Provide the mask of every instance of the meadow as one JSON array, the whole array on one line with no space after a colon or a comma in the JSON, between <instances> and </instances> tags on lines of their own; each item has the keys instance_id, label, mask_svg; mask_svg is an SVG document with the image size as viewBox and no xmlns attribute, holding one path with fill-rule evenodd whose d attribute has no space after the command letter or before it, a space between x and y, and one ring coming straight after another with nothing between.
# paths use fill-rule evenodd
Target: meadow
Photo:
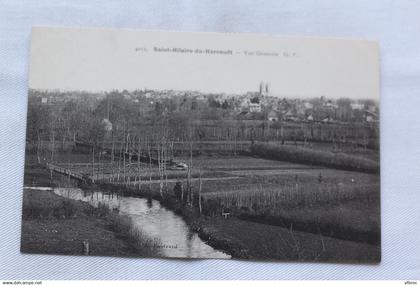
<instances>
[{"instance_id":1,"label":"meadow","mask_svg":"<svg viewBox=\"0 0 420 285\"><path fill-rule=\"evenodd\" d=\"M91 156L82 153L58 152L54 162L90 176L93 169L100 184L90 186L107 191L121 191L127 195L152 197L162 200L163 204L182 216L214 246L224 249L243 248L250 250L247 255L257 257L279 258L285 255L284 250L289 250L288 259L300 255L300 259L317 259L322 252L322 259L328 260L337 254L332 252L331 248L338 248L338 244L358 249L356 259L363 260L363 248L370 250L366 258L378 259L377 247L380 243L379 184L379 175L373 171L365 171L361 168L344 170L325 165L309 163L305 160L298 162L276 155L225 155L218 153L207 153L193 156L191 185L195 200L193 209L182 203L174 206L175 187L177 183L182 183L185 190L188 186L186 170L168 170L162 199L159 192L160 179L158 166L134 161L126 163L126 172L128 184L123 180L119 184L111 187L107 185L118 168L116 161L112 167L108 156L97 157L93 165ZM288 242L270 241L269 246L275 254L256 246L251 243L252 238L258 239L257 226L276 236L283 231L282 237ZM35 167L25 172L25 181L29 180L31 173L48 182L50 172L46 171L44 176L40 176ZM248 240L226 228L226 225L240 229L242 234L247 229ZM310 155L314 153L326 156L335 155L328 151L307 151ZM190 163L191 156L176 156L175 160ZM296 243L305 244L305 254L296 249ZM201 192L201 214L198 209L199 188ZM373 160L368 159L368 167L377 165ZM229 213L228 219L224 220L221 213ZM140 165L141 186L138 181L139 165ZM27 160L34 161L34 157L27 154ZM297 146L289 146L294 153ZM352 161L361 159L351 156ZM120 174L122 177L122 166L120 162ZM237 251L241 257L242 249ZM126 237L130 231L125 230ZM329 244L321 245L328 240ZM27 166L35 165L28 162ZM185 206L187 210L180 209ZM301 241L295 242L300 237Z\"/></svg>"},{"instance_id":2,"label":"meadow","mask_svg":"<svg viewBox=\"0 0 420 285\"><path fill-rule=\"evenodd\" d=\"M341 152L337 153L326 151L307 148L299 148L295 146L280 145L271 143L256 143L251 146L250 150L252 154L271 159L273 159L321 166L337 169L341 169L366 172L375 173L379 173L380 168L379 166L379 162L368 158Z\"/></svg>"},{"instance_id":3,"label":"meadow","mask_svg":"<svg viewBox=\"0 0 420 285\"><path fill-rule=\"evenodd\" d=\"M292 224L297 230L315 233L321 233L326 236L331 236L339 238L376 244L380 243L379 184L363 185L346 185L340 184L334 185L325 183L313 184L298 183L293 185L259 184L249 185L240 190L204 193L202 202L203 214L211 216L218 216L224 212L241 219L289 228Z\"/></svg>"}]
</instances>

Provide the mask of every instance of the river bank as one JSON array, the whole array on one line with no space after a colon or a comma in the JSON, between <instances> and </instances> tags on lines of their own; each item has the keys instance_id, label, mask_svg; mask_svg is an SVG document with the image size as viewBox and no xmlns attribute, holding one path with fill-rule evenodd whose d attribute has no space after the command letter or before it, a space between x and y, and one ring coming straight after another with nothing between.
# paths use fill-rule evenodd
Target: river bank
<instances>
[{"instance_id":1,"label":"river bank","mask_svg":"<svg viewBox=\"0 0 420 285\"><path fill-rule=\"evenodd\" d=\"M234 217L226 219L222 217L209 217L204 215L200 215L195 211L186 206L182 206L179 202L174 202L173 199L164 199L161 203L183 217L192 230L198 233L200 238L215 249L228 253L234 259L286 260L336 262L338 258L345 257L346 262L351 263L376 263L381 257L380 246L354 241L339 239L314 233L303 232L293 228L293 225L289 228L245 220Z\"/></svg>"},{"instance_id":2,"label":"river bank","mask_svg":"<svg viewBox=\"0 0 420 285\"><path fill-rule=\"evenodd\" d=\"M140 232L132 230L130 220L125 217L112 212L106 207L95 208L85 202L68 199L58 196L51 191L33 190L24 190L21 243L21 252L26 253L58 254L73 255L124 256L160 256L157 248L153 246L153 241L141 236Z\"/></svg>"},{"instance_id":3,"label":"river bank","mask_svg":"<svg viewBox=\"0 0 420 285\"><path fill-rule=\"evenodd\" d=\"M128 231L121 235L121 229L113 229L113 221L116 216L113 212L102 217L72 215L71 219L58 219L61 217L54 217L54 210L49 209L53 214L43 214L33 219L24 214L22 221L22 252L33 253L74 254L82 254L82 240L95 240L95 251L91 254L100 255L133 256L148 256L159 257L161 252L151 254L150 250L145 253L137 250L132 244L136 244L135 240L128 240ZM176 207L170 205L160 197L158 189L151 190L144 188L140 191L134 188L123 185L114 185L106 183L97 184L83 183L48 170L44 165L33 163L25 165L25 184L23 213L29 213L28 201L39 200L39 208L47 209L61 200L83 205L93 211L101 211L101 207L97 209L88 203L78 200L70 199L64 195L57 196L51 191L45 191L29 190L28 188L35 187L57 189L61 187L80 187L85 194L89 196L93 193L109 194L113 197L144 198L149 201L156 200L169 211L175 211ZM200 258L223 255L213 253L210 246L206 251L209 255ZM206 248L199 241L192 242L201 249ZM187 223L187 219L178 212L179 219ZM230 254L230 250L220 249L224 252ZM52 246L45 247L46 243ZM194 232L194 228L189 228ZM159 249L160 245L155 248Z\"/></svg>"},{"instance_id":4,"label":"river bank","mask_svg":"<svg viewBox=\"0 0 420 285\"><path fill-rule=\"evenodd\" d=\"M106 184L96 184L84 189L88 191L103 191L129 197L139 197L159 201L160 205L180 216L190 228L194 232L206 243L216 250L227 253L234 259L244 259L314 261L334 262L344 256L347 262L357 262L374 263L380 261L380 246L376 244L371 244L326 236L316 232L312 233L301 231L299 227L295 227L293 223L288 227L262 223L258 221L243 220L237 217L230 217L226 220L221 216L212 216L200 215L197 208L192 208L176 199L174 194L169 190L165 193L164 198L160 197L158 192L139 191L133 188Z\"/></svg>"}]
</instances>

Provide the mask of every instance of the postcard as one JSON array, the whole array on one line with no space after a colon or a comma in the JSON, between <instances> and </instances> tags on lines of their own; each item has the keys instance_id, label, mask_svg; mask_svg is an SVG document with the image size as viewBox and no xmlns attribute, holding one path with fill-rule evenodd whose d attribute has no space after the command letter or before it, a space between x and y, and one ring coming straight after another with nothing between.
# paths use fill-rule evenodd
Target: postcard
<instances>
[{"instance_id":1,"label":"postcard","mask_svg":"<svg viewBox=\"0 0 420 285\"><path fill-rule=\"evenodd\" d=\"M379 47L374 41L234 34L77 28L35 27L32 31L31 41L21 243L21 253L171 258L200 258L367 263L378 263L381 257L380 195L379 92Z\"/></svg>"}]
</instances>

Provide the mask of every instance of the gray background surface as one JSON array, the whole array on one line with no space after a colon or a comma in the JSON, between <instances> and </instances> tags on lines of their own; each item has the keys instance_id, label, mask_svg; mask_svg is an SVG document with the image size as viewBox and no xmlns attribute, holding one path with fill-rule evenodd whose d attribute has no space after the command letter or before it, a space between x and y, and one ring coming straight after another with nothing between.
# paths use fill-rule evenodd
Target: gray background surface
<instances>
[{"instance_id":1,"label":"gray background surface","mask_svg":"<svg viewBox=\"0 0 420 285\"><path fill-rule=\"evenodd\" d=\"M272 279L420 279L420 137L420 1L324 1L102 1L26 1L0 0L0 190L2 201L0 208L0 279L166 279L171 278ZM173 260L59 256L45 255L22 255L19 250L27 96L27 80L29 40L31 27L37 25L72 26L178 30L189 31L209 31L235 33L252 33L278 35L294 35L375 39L379 41L381 50L381 142L382 262L378 265L330 264L207 260Z\"/></svg>"}]
</instances>

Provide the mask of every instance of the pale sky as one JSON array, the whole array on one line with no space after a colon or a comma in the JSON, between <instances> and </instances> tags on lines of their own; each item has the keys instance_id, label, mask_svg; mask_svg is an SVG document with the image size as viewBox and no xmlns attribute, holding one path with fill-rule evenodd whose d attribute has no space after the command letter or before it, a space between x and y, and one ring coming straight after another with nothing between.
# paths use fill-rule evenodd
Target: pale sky
<instances>
[{"instance_id":1,"label":"pale sky","mask_svg":"<svg viewBox=\"0 0 420 285\"><path fill-rule=\"evenodd\" d=\"M330 98L379 99L379 57L377 43L369 41L325 39L290 37L275 37L233 34L121 30L50 28L34 28L32 32L29 87L35 89L50 89L100 91L118 90L151 89L197 90L206 92L244 93L248 91L257 91L261 81L269 82L271 94L283 97L298 97L303 98L323 95ZM153 47L191 49L232 50L232 55L197 53L155 52ZM256 56L257 51L279 55L277 56ZM146 48L147 52L135 49Z\"/></svg>"}]
</instances>

